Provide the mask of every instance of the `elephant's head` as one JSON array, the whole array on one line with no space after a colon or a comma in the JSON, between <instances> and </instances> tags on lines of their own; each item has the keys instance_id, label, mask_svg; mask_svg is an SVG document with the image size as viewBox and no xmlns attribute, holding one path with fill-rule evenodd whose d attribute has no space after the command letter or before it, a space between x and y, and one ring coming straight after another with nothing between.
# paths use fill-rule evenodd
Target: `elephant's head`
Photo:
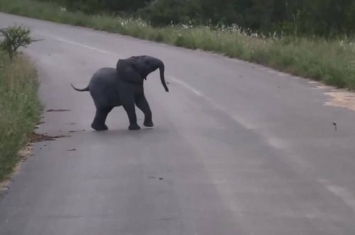
<instances>
[{"instance_id":1,"label":"elephant's head","mask_svg":"<svg viewBox=\"0 0 355 235\"><path fill-rule=\"evenodd\" d=\"M117 67L116 65L117 70L124 69L122 68L128 66L132 69L137 73L135 74L132 73L132 76L128 76L126 80L130 80L133 82L137 82L137 74L139 74L139 79L142 81L147 78L148 75L153 72L159 68L160 72L160 78L162 83L167 93L169 90L166 84L165 79L164 73L165 71L165 66L163 62L159 59L151 56L142 55L144 56L133 56L126 59L120 59L117 63Z\"/></svg>"}]
</instances>

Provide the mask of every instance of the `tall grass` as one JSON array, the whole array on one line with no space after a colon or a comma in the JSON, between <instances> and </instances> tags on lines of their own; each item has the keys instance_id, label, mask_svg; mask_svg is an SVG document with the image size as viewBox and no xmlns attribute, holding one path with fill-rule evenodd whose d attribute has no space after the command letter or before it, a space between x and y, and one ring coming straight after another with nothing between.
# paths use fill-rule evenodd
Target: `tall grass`
<instances>
[{"instance_id":1,"label":"tall grass","mask_svg":"<svg viewBox=\"0 0 355 235\"><path fill-rule=\"evenodd\" d=\"M38 84L37 77L37 73L35 69L28 59L22 55L15 57L13 63L10 63L9 58L0 50L0 182L9 176L15 166L20 159L18 152L26 143L27 139L27 134L31 133L34 129L35 125L39 119L40 109L40 103L37 94Z\"/></svg>"},{"instance_id":2,"label":"tall grass","mask_svg":"<svg viewBox=\"0 0 355 235\"><path fill-rule=\"evenodd\" d=\"M217 52L227 56L237 58L271 67L278 70L324 82L326 84L349 89L355 90L355 45L348 41L346 42L339 40L328 41L319 38L265 37L258 35L248 36L236 27L214 29L207 27L203 27L171 26L163 28L153 28L146 23L140 20L126 19L104 15L89 16L79 12L69 12L56 4L45 2L37 2L33 0L3 0L0 4L0 11L51 21L73 25L90 27L90 28L123 34L143 39L166 43L182 47Z\"/></svg>"}]
</instances>

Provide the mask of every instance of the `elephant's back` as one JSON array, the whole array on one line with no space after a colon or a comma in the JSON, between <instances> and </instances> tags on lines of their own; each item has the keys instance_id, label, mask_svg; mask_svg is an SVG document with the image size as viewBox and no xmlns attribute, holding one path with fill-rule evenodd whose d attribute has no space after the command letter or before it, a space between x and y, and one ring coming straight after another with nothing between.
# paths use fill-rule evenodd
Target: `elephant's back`
<instances>
[{"instance_id":1,"label":"elephant's back","mask_svg":"<svg viewBox=\"0 0 355 235\"><path fill-rule=\"evenodd\" d=\"M89 84L90 90L94 90L107 88L112 86L113 85L117 82L116 76L117 76L116 70L113 68L101 68L94 73L91 80Z\"/></svg>"},{"instance_id":2,"label":"elephant's back","mask_svg":"<svg viewBox=\"0 0 355 235\"><path fill-rule=\"evenodd\" d=\"M89 87L91 95L94 96L99 103L115 106L119 105L117 102L119 97L117 91L118 83L116 69L114 68L101 68L94 73L90 82Z\"/></svg>"}]
</instances>

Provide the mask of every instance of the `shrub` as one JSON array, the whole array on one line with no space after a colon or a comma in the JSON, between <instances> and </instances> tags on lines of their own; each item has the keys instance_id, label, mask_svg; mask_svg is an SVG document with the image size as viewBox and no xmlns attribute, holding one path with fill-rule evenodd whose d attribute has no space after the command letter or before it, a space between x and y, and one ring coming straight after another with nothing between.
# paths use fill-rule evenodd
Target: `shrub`
<instances>
[{"instance_id":1,"label":"shrub","mask_svg":"<svg viewBox=\"0 0 355 235\"><path fill-rule=\"evenodd\" d=\"M26 47L33 42L37 41L39 40L35 40L30 37L30 29L20 26L13 26L15 27L11 27L0 29L0 32L4 38L0 43L0 49L4 51L8 54L9 58L12 63L14 57L18 52L19 47Z\"/></svg>"}]
</instances>

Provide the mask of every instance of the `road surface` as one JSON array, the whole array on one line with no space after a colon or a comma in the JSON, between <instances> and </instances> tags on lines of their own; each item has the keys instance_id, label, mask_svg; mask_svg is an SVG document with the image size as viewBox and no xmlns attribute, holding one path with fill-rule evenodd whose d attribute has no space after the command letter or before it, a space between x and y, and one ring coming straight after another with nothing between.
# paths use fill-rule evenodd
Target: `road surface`
<instances>
[{"instance_id":1,"label":"road surface","mask_svg":"<svg viewBox=\"0 0 355 235\"><path fill-rule=\"evenodd\" d=\"M205 52L193 51L103 32L51 23L4 14L0 14L0 27L21 23L32 27L34 37L46 40L31 45L26 51L38 66L41 83L40 93L45 109L62 109L70 111L44 113L43 123L37 131L51 136L66 135L62 138L34 144L33 153L16 176L0 203L0 235L302 235L355 235L355 112L345 107L326 105L332 98L327 93L329 88L321 88L308 80L283 74L263 67ZM89 128L95 111L89 93L78 93L70 87L70 82L79 87L85 87L93 72L100 67L115 66L117 59L145 53L160 58L166 63L166 74L170 92L166 93L161 85L158 72L151 74L145 85L148 99L152 108L155 127L151 129L143 128L141 111L137 111L142 131L128 132L128 118L122 108L116 108L108 118L109 132L96 132Z\"/></svg>"}]
</instances>

